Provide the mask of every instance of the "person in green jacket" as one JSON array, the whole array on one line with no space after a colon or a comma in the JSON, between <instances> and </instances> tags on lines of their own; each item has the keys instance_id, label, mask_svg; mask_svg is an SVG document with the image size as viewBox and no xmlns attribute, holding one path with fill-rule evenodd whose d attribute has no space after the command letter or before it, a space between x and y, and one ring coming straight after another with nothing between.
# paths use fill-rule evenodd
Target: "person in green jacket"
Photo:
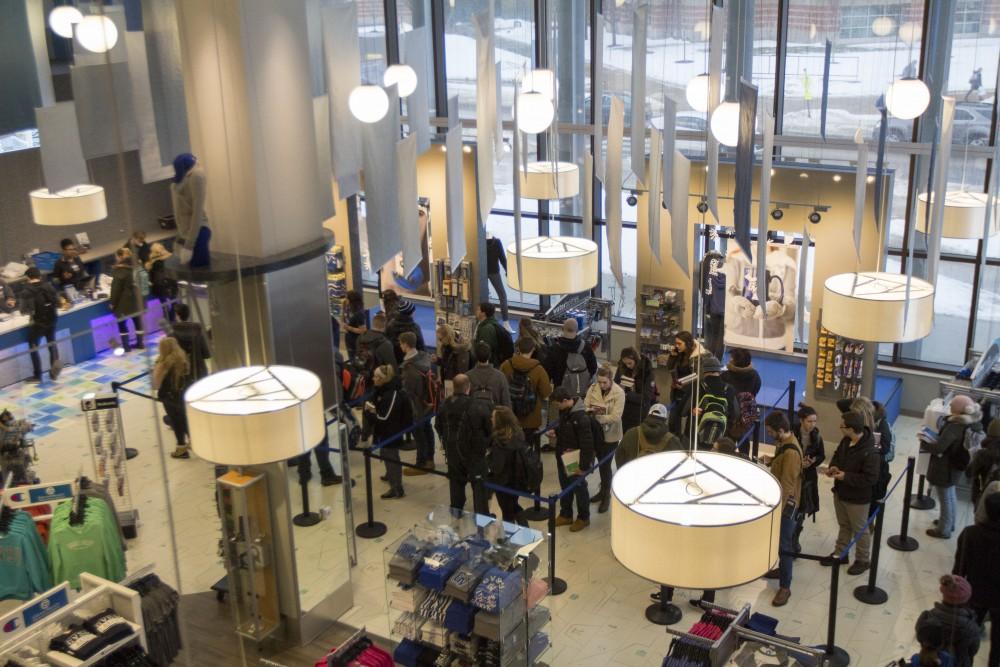
<instances>
[{"instance_id":1,"label":"person in green jacket","mask_svg":"<svg viewBox=\"0 0 1000 667\"><path fill-rule=\"evenodd\" d=\"M681 442L668 428L668 410L666 406L658 403L651 406L647 415L641 423L625 432L615 456L615 462L619 469L627 463L645 455L667 451L679 451L683 449Z\"/></svg>"},{"instance_id":2,"label":"person in green jacket","mask_svg":"<svg viewBox=\"0 0 1000 667\"><path fill-rule=\"evenodd\" d=\"M476 315L477 323L472 350L479 342L483 342L490 346L491 354L490 363L494 368L498 368L502 362L500 350L500 324L495 318L495 305L484 301L478 307Z\"/></svg>"}]
</instances>

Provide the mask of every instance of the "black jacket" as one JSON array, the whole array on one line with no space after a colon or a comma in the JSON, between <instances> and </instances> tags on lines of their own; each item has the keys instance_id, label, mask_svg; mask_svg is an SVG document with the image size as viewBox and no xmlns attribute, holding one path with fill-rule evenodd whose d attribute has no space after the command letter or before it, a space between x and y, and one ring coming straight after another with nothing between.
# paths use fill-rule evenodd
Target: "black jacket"
<instances>
[{"instance_id":1,"label":"black jacket","mask_svg":"<svg viewBox=\"0 0 1000 667\"><path fill-rule=\"evenodd\" d=\"M952 572L967 578L973 590L969 605L975 608L1000 608L1000 536L1000 522L989 522L970 525L963 529L958 538L956 554Z\"/></svg>"},{"instance_id":2,"label":"black jacket","mask_svg":"<svg viewBox=\"0 0 1000 667\"><path fill-rule=\"evenodd\" d=\"M566 371L568 354L579 351L581 340L579 336L571 340L560 336L553 341L546 352L545 368L548 373L554 387L560 386ZM585 342L581 353L586 363L589 372L592 377L597 372L598 364L593 351Z\"/></svg>"},{"instance_id":3,"label":"black jacket","mask_svg":"<svg viewBox=\"0 0 1000 667\"><path fill-rule=\"evenodd\" d=\"M800 423L796 422L793 425L793 433L802 440L803 456L813 458L813 462L809 467L804 467L802 473L802 490L800 504L800 511L804 514L814 514L820 510L820 501L818 489L818 468L825 460L825 445L818 428L812 430L804 439L800 437Z\"/></svg>"},{"instance_id":4,"label":"black jacket","mask_svg":"<svg viewBox=\"0 0 1000 667\"><path fill-rule=\"evenodd\" d=\"M939 430L937 441L933 443L921 443L921 449L931 453L926 476L927 481L934 485L945 487L953 486L959 482L962 475L951 463L949 451L952 446L963 447L966 429L982 431L981 415L977 413L972 415L948 415Z\"/></svg>"},{"instance_id":5,"label":"black jacket","mask_svg":"<svg viewBox=\"0 0 1000 667\"><path fill-rule=\"evenodd\" d=\"M972 480L972 494L973 504L977 505L982 492L991 479L994 469L1000 470L1000 438L986 437L983 442L981 449L973 455L970 464L965 472L966 476Z\"/></svg>"},{"instance_id":6,"label":"black jacket","mask_svg":"<svg viewBox=\"0 0 1000 667\"><path fill-rule=\"evenodd\" d=\"M373 443L377 444L393 436L411 426L413 422L413 416L411 402L401 388L399 378L395 377L381 387L376 387L370 400L376 407L375 414L365 411L365 419L370 420ZM386 447L398 448L402 441L400 437Z\"/></svg>"},{"instance_id":7,"label":"black jacket","mask_svg":"<svg viewBox=\"0 0 1000 667\"><path fill-rule=\"evenodd\" d=\"M21 291L20 309L22 313L30 316L32 324L43 326L54 325L58 317L58 296L53 285L43 281L38 283L27 282Z\"/></svg>"},{"instance_id":8,"label":"black jacket","mask_svg":"<svg viewBox=\"0 0 1000 667\"><path fill-rule=\"evenodd\" d=\"M68 286L80 287L89 277L81 260L77 256L70 259L60 257L54 264L52 274L56 283L60 288ZM68 279L63 278L64 273L72 274L72 277Z\"/></svg>"},{"instance_id":9,"label":"black jacket","mask_svg":"<svg viewBox=\"0 0 1000 667\"><path fill-rule=\"evenodd\" d=\"M491 483L527 492L533 490L521 488L523 484L519 477L519 473L515 465L515 456L518 450L522 450L527 448L522 431L516 431L510 441L505 442L496 438L492 439L489 451L489 479Z\"/></svg>"},{"instance_id":10,"label":"black jacket","mask_svg":"<svg viewBox=\"0 0 1000 667\"><path fill-rule=\"evenodd\" d=\"M384 335L392 344L397 364L401 364L403 360L403 353L399 343L399 336L403 333L409 331L414 333L416 337L416 349L419 351L425 351L425 344L422 332L420 327L413 319L412 315L408 314L399 313L386 326Z\"/></svg>"},{"instance_id":11,"label":"black jacket","mask_svg":"<svg viewBox=\"0 0 1000 667\"><path fill-rule=\"evenodd\" d=\"M499 274L501 264L505 273L507 270L507 262L504 249L500 240L496 238L490 238L486 240L487 262L487 274Z\"/></svg>"},{"instance_id":12,"label":"black jacket","mask_svg":"<svg viewBox=\"0 0 1000 667\"><path fill-rule=\"evenodd\" d=\"M449 397L443 404L436 418L435 429L442 442L449 465L470 468L485 463L492 430L491 411L485 401L475 399L466 394Z\"/></svg>"},{"instance_id":13,"label":"black jacket","mask_svg":"<svg viewBox=\"0 0 1000 667\"><path fill-rule=\"evenodd\" d=\"M622 421L623 432L641 423L656 399L654 374L649 360L642 356L634 369L628 369L623 363L618 365L613 381L624 389L626 398Z\"/></svg>"},{"instance_id":14,"label":"black jacket","mask_svg":"<svg viewBox=\"0 0 1000 667\"><path fill-rule=\"evenodd\" d=\"M468 345L461 344L457 344L453 346L443 346L437 349L438 363L439 373L442 381L447 380L453 380L456 375L465 373L474 366L470 350Z\"/></svg>"},{"instance_id":15,"label":"black jacket","mask_svg":"<svg viewBox=\"0 0 1000 667\"><path fill-rule=\"evenodd\" d=\"M150 293L162 301L176 298L178 294L178 285L177 281L167 275L165 268L165 260L158 260L153 263L148 272L150 284Z\"/></svg>"},{"instance_id":16,"label":"black jacket","mask_svg":"<svg viewBox=\"0 0 1000 667\"><path fill-rule=\"evenodd\" d=\"M580 470L586 470L593 465L595 452L593 436L590 421L591 417L585 411L583 400L579 398L569 410L560 411L558 423L555 429L556 433L556 452L558 456L567 451L580 449Z\"/></svg>"},{"instance_id":17,"label":"black jacket","mask_svg":"<svg viewBox=\"0 0 1000 667\"><path fill-rule=\"evenodd\" d=\"M425 352L418 351L413 357L404 360L400 367L399 373L404 390L411 400L415 419L422 419L428 415L432 406L426 402L428 377L431 370L430 356Z\"/></svg>"},{"instance_id":18,"label":"black jacket","mask_svg":"<svg viewBox=\"0 0 1000 667\"><path fill-rule=\"evenodd\" d=\"M752 365L745 367L735 367L730 363L725 371L721 372L721 378L734 389L735 392L750 392L755 398L760 391L762 384L761 377Z\"/></svg>"},{"instance_id":19,"label":"black jacket","mask_svg":"<svg viewBox=\"0 0 1000 667\"><path fill-rule=\"evenodd\" d=\"M177 340L181 348L187 353L192 371L193 379L200 379L208 375L206 360L212 357L203 327L199 322L176 322L171 329L172 336Z\"/></svg>"},{"instance_id":20,"label":"black jacket","mask_svg":"<svg viewBox=\"0 0 1000 667\"><path fill-rule=\"evenodd\" d=\"M861 504L870 503L873 497L873 488L878 480L881 460L878 451L875 447L871 431L866 427L863 435L856 445L852 446L849 438L845 437L838 446L830 462L830 467L836 467L846 473L844 479L834 481L833 491L842 502Z\"/></svg>"},{"instance_id":21,"label":"black jacket","mask_svg":"<svg viewBox=\"0 0 1000 667\"><path fill-rule=\"evenodd\" d=\"M945 642L942 648L953 656L953 667L973 667L973 657L979 650L981 629L971 608L964 606L953 606L938 602L932 609L924 611L919 616L915 626L916 634L922 634L921 629L925 627L938 627Z\"/></svg>"},{"instance_id":22,"label":"black jacket","mask_svg":"<svg viewBox=\"0 0 1000 667\"><path fill-rule=\"evenodd\" d=\"M393 345L382 331L370 329L359 336L357 343L357 351L358 355L366 358L369 375L377 366L386 365L392 366L394 370L398 368L398 362L395 355Z\"/></svg>"}]
</instances>

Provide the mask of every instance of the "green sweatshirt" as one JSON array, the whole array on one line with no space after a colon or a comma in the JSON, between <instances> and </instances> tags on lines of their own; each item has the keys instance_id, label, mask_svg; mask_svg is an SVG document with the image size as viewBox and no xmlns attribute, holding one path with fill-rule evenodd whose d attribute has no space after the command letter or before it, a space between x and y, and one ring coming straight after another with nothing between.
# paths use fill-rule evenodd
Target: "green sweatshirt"
<instances>
[{"instance_id":1,"label":"green sweatshirt","mask_svg":"<svg viewBox=\"0 0 1000 667\"><path fill-rule=\"evenodd\" d=\"M74 590L80 588L79 574L86 572L116 582L121 581L126 575L125 560L112 511L104 501L96 498L88 498L83 521L78 525L71 525L70 518L73 502L61 503L54 512L48 547L53 569L53 576L56 581L69 581Z\"/></svg>"}]
</instances>

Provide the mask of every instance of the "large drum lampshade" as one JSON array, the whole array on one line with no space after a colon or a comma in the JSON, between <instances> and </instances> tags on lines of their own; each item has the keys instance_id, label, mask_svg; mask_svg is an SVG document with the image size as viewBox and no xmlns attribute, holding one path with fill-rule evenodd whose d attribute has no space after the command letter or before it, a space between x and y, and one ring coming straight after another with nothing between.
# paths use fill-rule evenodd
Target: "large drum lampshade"
<instances>
[{"instance_id":1,"label":"large drum lampshade","mask_svg":"<svg viewBox=\"0 0 1000 667\"><path fill-rule=\"evenodd\" d=\"M781 491L778 481L766 470L742 458L716 453L671 451L645 456L627 464L617 471L612 482L611 523L611 547L617 560L634 574L663 585L691 589L718 589L741 585L761 577L774 566L778 558L781 510Z\"/></svg>"},{"instance_id":2,"label":"large drum lampshade","mask_svg":"<svg viewBox=\"0 0 1000 667\"><path fill-rule=\"evenodd\" d=\"M578 196L580 188L579 168L575 163L561 162L540 161L528 163L526 169L519 169L521 194L524 198L540 200L551 200Z\"/></svg>"},{"instance_id":3,"label":"large drum lampshade","mask_svg":"<svg viewBox=\"0 0 1000 667\"><path fill-rule=\"evenodd\" d=\"M507 246L508 283L512 289L535 294L574 294L590 290L598 283L598 249L596 243L587 239L572 237L553 237L543 236L525 240L522 244L521 264L524 274L523 281L519 273L515 242Z\"/></svg>"},{"instance_id":4,"label":"large drum lampshade","mask_svg":"<svg viewBox=\"0 0 1000 667\"><path fill-rule=\"evenodd\" d=\"M988 196L986 193L954 190L947 192L945 196L942 230L942 236L946 238L982 239L984 229L984 218ZM925 192L918 195L918 208L916 222L916 230L926 234L927 204L934 201L934 196ZM997 215L1000 208L995 202L990 222L989 236L995 235L1000 229L1000 220Z\"/></svg>"},{"instance_id":5,"label":"large drum lampshade","mask_svg":"<svg viewBox=\"0 0 1000 667\"><path fill-rule=\"evenodd\" d=\"M906 276L882 272L863 272L833 275L824 283L822 322L825 328L843 337L864 341L901 343L914 341L926 337L932 329L934 312L934 287L926 281L916 278L911 278L908 314L906 307Z\"/></svg>"},{"instance_id":6,"label":"large drum lampshade","mask_svg":"<svg viewBox=\"0 0 1000 667\"><path fill-rule=\"evenodd\" d=\"M83 224L102 220L108 217L104 187L88 184L72 187L54 193L45 188L40 188L29 193L33 219L36 224L43 226L62 226Z\"/></svg>"},{"instance_id":7,"label":"large drum lampshade","mask_svg":"<svg viewBox=\"0 0 1000 667\"><path fill-rule=\"evenodd\" d=\"M289 366L249 366L222 371L208 376L192 385L185 393L191 445L198 457L220 464L237 465L254 465L286 460L310 451L324 439L326 429L320 379L311 371Z\"/></svg>"}]
</instances>

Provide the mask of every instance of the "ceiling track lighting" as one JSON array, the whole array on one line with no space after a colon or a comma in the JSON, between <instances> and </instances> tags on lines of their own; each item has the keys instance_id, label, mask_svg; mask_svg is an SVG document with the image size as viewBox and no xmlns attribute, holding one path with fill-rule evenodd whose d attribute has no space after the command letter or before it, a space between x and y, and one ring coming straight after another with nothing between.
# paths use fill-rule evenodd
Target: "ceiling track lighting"
<instances>
[{"instance_id":1,"label":"ceiling track lighting","mask_svg":"<svg viewBox=\"0 0 1000 667\"><path fill-rule=\"evenodd\" d=\"M771 213L771 217L775 220L780 220L783 218L784 214L780 206L774 209Z\"/></svg>"},{"instance_id":2,"label":"ceiling track lighting","mask_svg":"<svg viewBox=\"0 0 1000 667\"><path fill-rule=\"evenodd\" d=\"M637 191L632 191L626 200L629 206L635 207L638 202L637 195Z\"/></svg>"},{"instance_id":3,"label":"ceiling track lighting","mask_svg":"<svg viewBox=\"0 0 1000 667\"><path fill-rule=\"evenodd\" d=\"M702 214L705 214L709 209L706 197L702 196L700 200L696 206L697 211Z\"/></svg>"}]
</instances>

